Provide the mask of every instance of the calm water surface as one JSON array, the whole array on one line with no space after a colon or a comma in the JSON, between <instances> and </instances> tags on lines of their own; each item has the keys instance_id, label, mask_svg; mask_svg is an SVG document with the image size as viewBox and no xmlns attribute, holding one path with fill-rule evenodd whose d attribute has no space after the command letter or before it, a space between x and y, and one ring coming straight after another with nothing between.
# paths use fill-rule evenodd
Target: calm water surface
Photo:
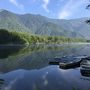
<instances>
[{"instance_id":1,"label":"calm water surface","mask_svg":"<svg viewBox=\"0 0 90 90\"><path fill-rule=\"evenodd\" d=\"M75 56L85 55L90 56L90 45L75 45L71 44L73 45L33 45L28 47L24 47L6 46L0 46L0 80L1 78L0 85L0 90L90 90L90 77L84 76L80 73L80 68L68 69L66 70L60 69L58 65L49 65L49 60L47 59L51 59L55 57L60 57L68 55L77 55ZM4 80L2 83L2 79Z\"/></svg>"}]
</instances>

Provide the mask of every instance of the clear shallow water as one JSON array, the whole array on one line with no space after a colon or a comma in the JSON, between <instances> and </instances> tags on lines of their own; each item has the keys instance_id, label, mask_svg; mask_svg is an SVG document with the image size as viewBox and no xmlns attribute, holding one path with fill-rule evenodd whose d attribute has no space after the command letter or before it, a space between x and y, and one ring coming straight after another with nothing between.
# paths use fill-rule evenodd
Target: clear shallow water
<instances>
[{"instance_id":1,"label":"clear shallow water","mask_svg":"<svg viewBox=\"0 0 90 90\"><path fill-rule=\"evenodd\" d=\"M90 77L82 76L82 74L80 72L80 68L70 69L65 70L61 69L60 69L58 65L51 65L47 64L49 63L48 59L51 59L57 56L57 57L61 57L67 55L77 55L75 56L84 55L90 56L90 45L38 45L36 46L35 45L28 47L24 47L2 46L0 48L0 78L5 80L4 83L0 84L0 86L1 90L90 90Z\"/></svg>"}]
</instances>

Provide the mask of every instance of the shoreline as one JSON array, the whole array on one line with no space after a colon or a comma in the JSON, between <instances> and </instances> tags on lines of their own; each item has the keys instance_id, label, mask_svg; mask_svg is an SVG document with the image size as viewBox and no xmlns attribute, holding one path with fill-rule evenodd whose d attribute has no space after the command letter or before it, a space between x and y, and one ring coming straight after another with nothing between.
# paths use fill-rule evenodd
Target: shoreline
<instances>
[{"instance_id":1,"label":"shoreline","mask_svg":"<svg viewBox=\"0 0 90 90\"><path fill-rule=\"evenodd\" d=\"M64 45L62 44L67 45L90 45L90 43L62 43L58 44L54 43L49 44L43 43L38 43L34 44L27 45L21 44L6 44L8 45L4 44L0 44L0 47L5 46L14 46L18 47L17 46L22 47L26 46L25 47L27 46L38 45Z\"/></svg>"}]
</instances>

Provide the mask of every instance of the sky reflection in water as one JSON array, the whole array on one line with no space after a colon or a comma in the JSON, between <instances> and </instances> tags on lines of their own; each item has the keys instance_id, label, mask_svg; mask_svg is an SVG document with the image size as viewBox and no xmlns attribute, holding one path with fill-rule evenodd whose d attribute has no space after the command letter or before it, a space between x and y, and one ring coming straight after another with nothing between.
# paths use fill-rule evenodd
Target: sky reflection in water
<instances>
[{"instance_id":1,"label":"sky reflection in water","mask_svg":"<svg viewBox=\"0 0 90 90\"><path fill-rule=\"evenodd\" d=\"M76 45L72 46L68 45L62 45L57 47L53 46L45 47L44 46L40 47L33 47L33 49L30 47L26 49L25 48L20 50L12 55L13 54L9 54L9 56L2 59L1 57L0 62L0 70L1 72L0 77L5 80L4 84L1 85L1 90L68 90L90 90L90 77L86 77L81 75L80 70L80 68L70 69L66 70L60 69L58 65L48 65L48 58L52 58L56 56L71 55L88 55L89 57L90 50L90 46L88 45Z\"/></svg>"}]
</instances>

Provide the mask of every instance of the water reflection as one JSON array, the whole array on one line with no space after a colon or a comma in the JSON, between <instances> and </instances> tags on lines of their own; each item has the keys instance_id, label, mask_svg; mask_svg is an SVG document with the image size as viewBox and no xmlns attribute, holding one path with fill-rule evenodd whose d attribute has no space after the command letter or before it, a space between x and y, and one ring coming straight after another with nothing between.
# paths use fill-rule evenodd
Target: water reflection
<instances>
[{"instance_id":1,"label":"water reflection","mask_svg":"<svg viewBox=\"0 0 90 90\"><path fill-rule=\"evenodd\" d=\"M48 66L48 61L49 57L51 59L57 56L61 57L65 55L78 55L82 53L79 53L80 51L84 49L85 46L81 45L83 46L75 45L59 45L61 46L57 45L51 45L53 46L49 45L39 45L35 46L37 45L33 45L29 47L25 47L21 49L17 49L17 50L15 49L17 52L14 52L14 50L14 49L12 50L13 46L12 48L10 48L11 50L8 49L8 51L6 48L6 52L5 49L2 54L3 57L4 55L4 53L6 53L8 54L8 56L6 59L6 55L4 59L0 59L0 71L3 72L7 72L18 69L30 69L41 68L47 66ZM12 51L11 55L9 52L11 51ZM13 55L13 51L14 53L14 54ZM84 54L86 54L85 52Z\"/></svg>"},{"instance_id":2,"label":"water reflection","mask_svg":"<svg viewBox=\"0 0 90 90\"><path fill-rule=\"evenodd\" d=\"M61 51L61 55L63 53L64 54L69 54L69 52L72 52L72 54L76 52L78 50L76 49L80 49L80 47L79 47L75 45L76 46L66 45L33 45L28 47L18 46L0 46L0 59L9 58L7 57L12 56L16 54L21 54L21 53L25 54L26 53L38 52L42 51L40 52L44 51L42 52L49 51L51 50L52 51ZM69 51L69 49L70 49L70 50ZM63 51L64 52L62 52L62 51ZM68 52L67 53L67 51L68 51ZM77 48L77 47L78 47L78 48Z\"/></svg>"},{"instance_id":3,"label":"water reflection","mask_svg":"<svg viewBox=\"0 0 90 90\"><path fill-rule=\"evenodd\" d=\"M0 59L8 58L9 56L13 55L21 50L22 46L0 46Z\"/></svg>"},{"instance_id":4,"label":"water reflection","mask_svg":"<svg viewBox=\"0 0 90 90\"><path fill-rule=\"evenodd\" d=\"M90 82L88 80L84 80L80 78L82 77L79 71L79 68L75 69L63 70L61 69L57 66L49 66L41 69L27 70L18 70L10 72L7 73L3 75L4 80L5 78L6 83L2 88L1 90L68 90L66 89L71 90L89 90L90 86Z\"/></svg>"},{"instance_id":5,"label":"water reflection","mask_svg":"<svg viewBox=\"0 0 90 90\"><path fill-rule=\"evenodd\" d=\"M57 56L58 57L60 57L68 55L73 55L80 56L85 55L89 56L90 54L90 46L88 45L36 45L38 46L33 45L29 47L26 47L16 50L13 55L13 48L12 51L11 49L12 53L9 53L10 50L9 49L4 51L3 50L1 51L9 54L4 57L0 59L0 79L3 79L4 81L4 83L2 85L0 90L90 90L90 77L84 76L83 75L80 71L80 68L70 68L66 70L62 69L57 65L48 65L48 60L53 58ZM2 53L2 55L4 56L4 54Z\"/></svg>"}]
</instances>

